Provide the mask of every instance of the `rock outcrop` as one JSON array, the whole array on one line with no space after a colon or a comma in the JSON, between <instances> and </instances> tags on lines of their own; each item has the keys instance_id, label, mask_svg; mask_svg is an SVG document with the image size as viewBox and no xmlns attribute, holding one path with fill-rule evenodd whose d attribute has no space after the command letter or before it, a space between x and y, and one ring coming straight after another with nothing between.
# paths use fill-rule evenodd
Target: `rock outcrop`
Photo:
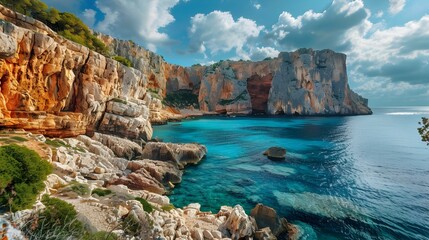
<instances>
[{"instance_id":1,"label":"rock outcrop","mask_svg":"<svg viewBox=\"0 0 429 240\"><path fill-rule=\"evenodd\" d=\"M143 158L152 159L152 160L169 161L174 163L181 168L188 164L196 164L204 158L207 153L207 149L204 145L196 144L180 144L157 142L148 142L145 147L142 154Z\"/></svg>"},{"instance_id":2,"label":"rock outcrop","mask_svg":"<svg viewBox=\"0 0 429 240\"><path fill-rule=\"evenodd\" d=\"M255 219L258 229L261 230L265 228L269 228L273 234L280 239L286 239L288 236L288 229L292 227L290 225L285 218L278 217L277 212L272 208L265 206L261 204L257 204L252 210L250 215ZM264 235L270 235L266 231L262 231Z\"/></svg>"}]
</instances>

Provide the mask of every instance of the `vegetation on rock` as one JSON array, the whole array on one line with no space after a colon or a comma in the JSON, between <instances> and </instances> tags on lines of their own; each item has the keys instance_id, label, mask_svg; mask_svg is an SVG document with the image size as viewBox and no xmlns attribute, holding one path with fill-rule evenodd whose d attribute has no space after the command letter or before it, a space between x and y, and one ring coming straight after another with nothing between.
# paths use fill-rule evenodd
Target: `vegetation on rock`
<instances>
[{"instance_id":1,"label":"vegetation on rock","mask_svg":"<svg viewBox=\"0 0 429 240\"><path fill-rule=\"evenodd\" d=\"M217 103L224 106L226 105L229 105L241 100L247 100L246 93L247 95L247 90L245 90L239 94L236 98L232 99L222 99Z\"/></svg>"},{"instance_id":2,"label":"vegetation on rock","mask_svg":"<svg viewBox=\"0 0 429 240\"><path fill-rule=\"evenodd\" d=\"M12 211L16 211L29 208L34 204L39 193L43 190L45 186L43 182L52 169L51 165L40 157L36 152L25 147L13 144L0 147L0 206L7 206Z\"/></svg>"},{"instance_id":3,"label":"vegetation on rock","mask_svg":"<svg viewBox=\"0 0 429 240\"><path fill-rule=\"evenodd\" d=\"M13 10L34 18L44 23L49 27L64 37L70 40L85 46L104 55L108 55L108 50L104 43L98 39L86 25L77 17L73 14L65 12L60 12L56 9L48 6L40 0L0 0L0 4L10 8Z\"/></svg>"},{"instance_id":4,"label":"vegetation on rock","mask_svg":"<svg viewBox=\"0 0 429 240\"><path fill-rule=\"evenodd\" d=\"M164 211L170 211L176 208L175 207L173 204L168 204L163 206L160 208Z\"/></svg>"},{"instance_id":5,"label":"vegetation on rock","mask_svg":"<svg viewBox=\"0 0 429 240\"><path fill-rule=\"evenodd\" d=\"M116 56L114 57L113 58L113 59L128 67L132 67L132 62L128 59L124 57L120 56Z\"/></svg>"},{"instance_id":6,"label":"vegetation on rock","mask_svg":"<svg viewBox=\"0 0 429 240\"><path fill-rule=\"evenodd\" d=\"M93 190L92 193L93 194L95 194L99 196L100 197L106 196L112 193L112 191L108 189L105 189L97 188Z\"/></svg>"},{"instance_id":7,"label":"vegetation on rock","mask_svg":"<svg viewBox=\"0 0 429 240\"><path fill-rule=\"evenodd\" d=\"M77 212L72 205L62 200L55 198L51 198L47 195L43 195L42 202L46 207L43 211L37 213L31 217L27 223L22 229L25 235L30 239L70 239L79 238L84 235L85 230L83 224L77 220Z\"/></svg>"},{"instance_id":8,"label":"vegetation on rock","mask_svg":"<svg viewBox=\"0 0 429 240\"><path fill-rule=\"evenodd\" d=\"M178 108L185 108L191 106L196 107L194 108L199 108L198 95L194 94L193 94L192 90L186 90L182 89L184 90L179 90L175 92L169 93L168 93L164 99L163 103L166 105Z\"/></svg>"},{"instance_id":9,"label":"vegetation on rock","mask_svg":"<svg viewBox=\"0 0 429 240\"><path fill-rule=\"evenodd\" d=\"M418 123L422 126L419 129L418 127L418 131L421 136L422 141L427 143L428 146L429 144L429 118L423 117L421 122Z\"/></svg>"},{"instance_id":10,"label":"vegetation on rock","mask_svg":"<svg viewBox=\"0 0 429 240\"><path fill-rule=\"evenodd\" d=\"M142 198L137 197L137 198L134 199L138 201L143 205L143 210L146 212L151 213L153 210L154 209L152 205L146 200Z\"/></svg>"}]
</instances>

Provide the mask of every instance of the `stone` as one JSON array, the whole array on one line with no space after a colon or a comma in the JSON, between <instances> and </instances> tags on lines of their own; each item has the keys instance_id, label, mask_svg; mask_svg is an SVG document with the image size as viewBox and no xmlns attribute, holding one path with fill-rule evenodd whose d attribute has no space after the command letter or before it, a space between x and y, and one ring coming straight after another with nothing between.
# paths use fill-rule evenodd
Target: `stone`
<instances>
[{"instance_id":1,"label":"stone","mask_svg":"<svg viewBox=\"0 0 429 240\"><path fill-rule=\"evenodd\" d=\"M204 240L204 238L203 231L199 229L195 229L193 230L191 235L194 240Z\"/></svg>"},{"instance_id":2,"label":"stone","mask_svg":"<svg viewBox=\"0 0 429 240\"><path fill-rule=\"evenodd\" d=\"M98 174L102 174L105 173L106 170L104 168L100 167L99 168L98 166L94 168L94 173Z\"/></svg>"},{"instance_id":3,"label":"stone","mask_svg":"<svg viewBox=\"0 0 429 240\"><path fill-rule=\"evenodd\" d=\"M266 155L269 159L274 160L282 160L286 158L286 149L281 147L271 147L262 154Z\"/></svg>"},{"instance_id":4,"label":"stone","mask_svg":"<svg viewBox=\"0 0 429 240\"><path fill-rule=\"evenodd\" d=\"M261 204L257 204L251 211L250 215L254 218L259 229L266 228L266 227L270 228L272 233L276 236L280 236L287 235L288 223L286 219L278 217L277 212L272 208L265 206Z\"/></svg>"},{"instance_id":5,"label":"stone","mask_svg":"<svg viewBox=\"0 0 429 240\"><path fill-rule=\"evenodd\" d=\"M93 133L95 134L92 136L92 140L93 139L100 142L107 147L112 150L116 157L123 158L130 160L134 159L142 154L142 147L138 144L132 141L122 138L116 137L116 136L98 133Z\"/></svg>"},{"instance_id":6,"label":"stone","mask_svg":"<svg viewBox=\"0 0 429 240\"><path fill-rule=\"evenodd\" d=\"M233 240L236 240L241 239L247 237L251 237L254 235L256 228L253 220L246 214L244 210L240 205L236 205L232 210L229 216L226 221L223 225L222 227L226 228L230 233Z\"/></svg>"},{"instance_id":7,"label":"stone","mask_svg":"<svg viewBox=\"0 0 429 240\"><path fill-rule=\"evenodd\" d=\"M255 239L258 240L277 240L276 236L274 236L269 227L265 227L260 229L255 232Z\"/></svg>"},{"instance_id":8,"label":"stone","mask_svg":"<svg viewBox=\"0 0 429 240\"><path fill-rule=\"evenodd\" d=\"M7 58L12 56L16 53L17 49L17 44L11 36L5 34L0 32L0 58Z\"/></svg>"},{"instance_id":9,"label":"stone","mask_svg":"<svg viewBox=\"0 0 429 240\"><path fill-rule=\"evenodd\" d=\"M210 240L214 239L213 235L212 234L209 230L204 230L203 233L204 238L208 240Z\"/></svg>"},{"instance_id":10,"label":"stone","mask_svg":"<svg viewBox=\"0 0 429 240\"><path fill-rule=\"evenodd\" d=\"M220 231L214 230L211 231L212 236L216 239L222 239L222 235Z\"/></svg>"},{"instance_id":11,"label":"stone","mask_svg":"<svg viewBox=\"0 0 429 240\"><path fill-rule=\"evenodd\" d=\"M143 151L143 158L162 161L169 161L175 163L179 166L184 166L188 164L195 164L202 160L207 153L207 149L204 145L196 144L180 144L157 142L148 142Z\"/></svg>"},{"instance_id":12,"label":"stone","mask_svg":"<svg viewBox=\"0 0 429 240\"><path fill-rule=\"evenodd\" d=\"M182 171L178 168L176 164L173 164L169 162L164 162L145 159L141 160L132 161L128 162L127 168L134 172L142 168L146 170L149 174L160 182L166 185L170 183L180 183L182 179Z\"/></svg>"}]
</instances>

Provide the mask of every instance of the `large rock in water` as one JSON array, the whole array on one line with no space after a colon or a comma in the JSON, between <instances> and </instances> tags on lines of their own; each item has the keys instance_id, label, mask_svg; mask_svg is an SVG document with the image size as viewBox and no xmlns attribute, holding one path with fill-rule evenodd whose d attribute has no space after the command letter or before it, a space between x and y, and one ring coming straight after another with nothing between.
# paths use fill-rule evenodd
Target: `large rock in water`
<instances>
[{"instance_id":1,"label":"large rock in water","mask_svg":"<svg viewBox=\"0 0 429 240\"><path fill-rule=\"evenodd\" d=\"M288 235L288 223L286 219L284 218L279 218L276 212L273 208L268 207L261 204L257 204L254 209L253 208L250 215L255 219L258 229L262 229L268 227L270 228L272 233L276 236L279 237L279 236L283 236L283 237Z\"/></svg>"},{"instance_id":2,"label":"large rock in water","mask_svg":"<svg viewBox=\"0 0 429 240\"><path fill-rule=\"evenodd\" d=\"M271 147L262 154L266 155L269 159L274 160L281 160L285 159L286 155L286 149L279 147Z\"/></svg>"},{"instance_id":3,"label":"large rock in water","mask_svg":"<svg viewBox=\"0 0 429 240\"><path fill-rule=\"evenodd\" d=\"M170 161L176 163L178 166L182 167L190 163L195 164L199 162L207 153L207 149L204 145L196 144L180 144L157 142L148 142L143 151L142 157L148 159L164 161Z\"/></svg>"}]
</instances>

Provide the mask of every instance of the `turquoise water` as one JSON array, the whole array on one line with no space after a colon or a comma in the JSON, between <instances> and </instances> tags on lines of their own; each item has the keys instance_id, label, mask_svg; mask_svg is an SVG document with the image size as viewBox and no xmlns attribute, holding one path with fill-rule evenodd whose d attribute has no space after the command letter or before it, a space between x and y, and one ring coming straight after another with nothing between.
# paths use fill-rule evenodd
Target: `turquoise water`
<instances>
[{"instance_id":1,"label":"turquoise water","mask_svg":"<svg viewBox=\"0 0 429 240\"><path fill-rule=\"evenodd\" d=\"M429 239L429 147L422 143L417 132L418 122L422 116L429 116L429 107L417 107L413 108L394 108L374 109L374 115L368 116L338 117L285 117L281 118L255 117L207 117L155 127L155 135L167 142L197 142L207 145L208 155L200 164L186 168L182 183L177 186L170 197L175 205L181 207L193 202L202 203L202 209L217 212L220 206L240 204L249 212L258 202L274 207L280 214L298 226L302 233L301 239ZM261 154L270 146L282 146L288 149L286 162L274 162L267 159Z\"/></svg>"}]
</instances>

